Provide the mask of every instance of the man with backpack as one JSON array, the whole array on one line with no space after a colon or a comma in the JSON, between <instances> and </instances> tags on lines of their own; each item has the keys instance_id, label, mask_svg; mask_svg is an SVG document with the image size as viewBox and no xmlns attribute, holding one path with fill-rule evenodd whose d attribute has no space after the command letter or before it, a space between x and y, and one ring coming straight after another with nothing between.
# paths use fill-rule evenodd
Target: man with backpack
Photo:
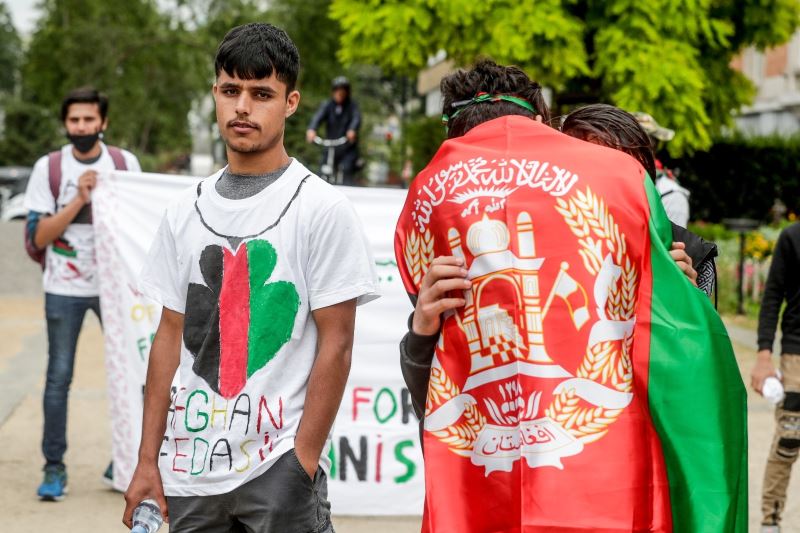
<instances>
[{"instance_id":1,"label":"man with backpack","mask_svg":"<svg viewBox=\"0 0 800 533\"><path fill-rule=\"evenodd\" d=\"M44 479L37 492L42 501L62 500L68 482L65 465L67 406L69 389L72 379L77 341L86 311L91 310L100 318L99 292L96 271L94 234L92 225L91 194L96 185L98 172L114 170L141 171L139 161L131 153L104 144L101 139L107 124L108 98L91 87L71 91L62 102L61 116L70 144L39 159L35 165L25 194L25 206L29 212L25 229L25 246L30 257L42 265L48 338L48 362L44 395L44 425L42 449L45 460ZM110 467L104 477L111 477Z\"/></svg>"}]
</instances>

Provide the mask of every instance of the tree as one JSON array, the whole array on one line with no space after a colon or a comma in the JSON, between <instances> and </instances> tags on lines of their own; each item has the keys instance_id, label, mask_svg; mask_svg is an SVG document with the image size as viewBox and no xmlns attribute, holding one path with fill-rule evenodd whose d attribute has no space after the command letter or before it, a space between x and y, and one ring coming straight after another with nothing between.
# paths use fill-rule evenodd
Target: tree
<instances>
[{"instance_id":1,"label":"tree","mask_svg":"<svg viewBox=\"0 0 800 533\"><path fill-rule=\"evenodd\" d=\"M3 136L0 140L0 166L32 166L37 159L58 146L58 123L52 114L43 108L14 97L6 97L3 103Z\"/></svg>"},{"instance_id":2,"label":"tree","mask_svg":"<svg viewBox=\"0 0 800 533\"><path fill-rule=\"evenodd\" d=\"M764 48L788 41L800 22L800 4L794 0L654 0L646 3L633 0L589 0L520 2L512 0L456 0L433 2L426 0L332 0L331 15L342 27L340 58L345 62L373 62L389 70L413 75L425 66L428 57L443 49L457 64L467 65L483 54L500 62L520 64L536 79L554 90L556 107L565 108L579 103L606 101L632 111L643 110L678 132L669 149L676 154L710 146L713 136L732 122L732 113L750 101L754 88L744 76L730 67L732 58L749 45Z\"/></svg>"},{"instance_id":3,"label":"tree","mask_svg":"<svg viewBox=\"0 0 800 533\"><path fill-rule=\"evenodd\" d=\"M208 90L211 74L207 51L195 33L188 31L182 22L159 12L155 0L45 0L41 3L43 14L32 37L23 68L23 96L25 100L56 113L62 98L72 88L91 85L108 94L110 99L109 127L108 136L112 142L128 147L139 155L170 151L187 152L191 145L187 116L193 102L201 91Z\"/></svg>"},{"instance_id":4,"label":"tree","mask_svg":"<svg viewBox=\"0 0 800 533\"><path fill-rule=\"evenodd\" d=\"M4 73L0 77L0 93L10 94L14 91L16 84L21 54L21 40L12 22L11 17L5 2L0 2L0 72Z\"/></svg>"}]
</instances>

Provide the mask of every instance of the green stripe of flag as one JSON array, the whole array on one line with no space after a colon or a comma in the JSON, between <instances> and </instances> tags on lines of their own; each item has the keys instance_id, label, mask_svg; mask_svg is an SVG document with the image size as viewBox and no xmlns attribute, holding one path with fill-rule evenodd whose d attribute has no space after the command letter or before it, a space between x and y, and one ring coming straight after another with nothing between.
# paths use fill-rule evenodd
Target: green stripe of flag
<instances>
[{"instance_id":1,"label":"green stripe of flag","mask_svg":"<svg viewBox=\"0 0 800 533\"><path fill-rule=\"evenodd\" d=\"M651 214L650 229L653 284L648 394L651 414L662 445L669 479L674 531L684 533L705 532L726 533L747 531L747 430L746 393L726 329L708 297L689 283L668 254L667 247L671 241L671 227L651 179L645 179Z\"/></svg>"}]
</instances>

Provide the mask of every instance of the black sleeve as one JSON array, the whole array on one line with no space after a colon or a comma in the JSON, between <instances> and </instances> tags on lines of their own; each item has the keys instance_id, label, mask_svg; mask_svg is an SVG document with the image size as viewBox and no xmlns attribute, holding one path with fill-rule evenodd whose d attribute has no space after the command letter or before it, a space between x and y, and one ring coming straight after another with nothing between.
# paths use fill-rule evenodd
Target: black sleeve
<instances>
[{"instance_id":1,"label":"black sleeve","mask_svg":"<svg viewBox=\"0 0 800 533\"><path fill-rule=\"evenodd\" d=\"M432 362L436 344L439 338L439 334L425 336L414 333L411 328L413 312L409 318L409 330L400 343L401 369L405 382L410 394L414 410L418 418L422 420L424 413Z\"/></svg>"},{"instance_id":2,"label":"black sleeve","mask_svg":"<svg viewBox=\"0 0 800 533\"><path fill-rule=\"evenodd\" d=\"M360 110L358 105L355 101L351 101L352 111L351 117L347 129L349 130L358 131L360 127L361 121L361 117Z\"/></svg>"},{"instance_id":3,"label":"black sleeve","mask_svg":"<svg viewBox=\"0 0 800 533\"><path fill-rule=\"evenodd\" d=\"M772 350L780 311L785 295L785 259L786 249L789 245L788 238L784 230L780 235L775 247L770 268L763 295L759 314L758 331L758 350Z\"/></svg>"},{"instance_id":4,"label":"black sleeve","mask_svg":"<svg viewBox=\"0 0 800 533\"><path fill-rule=\"evenodd\" d=\"M307 129L316 131L324 120L327 111L328 101L322 102L312 118Z\"/></svg>"}]
</instances>

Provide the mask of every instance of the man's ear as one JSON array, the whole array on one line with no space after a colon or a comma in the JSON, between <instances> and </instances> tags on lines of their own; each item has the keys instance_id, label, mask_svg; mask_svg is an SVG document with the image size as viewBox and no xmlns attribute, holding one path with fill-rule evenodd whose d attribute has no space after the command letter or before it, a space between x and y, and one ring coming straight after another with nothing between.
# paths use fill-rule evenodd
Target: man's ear
<instances>
[{"instance_id":1,"label":"man's ear","mask_svg":"<svg viewBox=\"0 0 800 533\"><path fill-rule=\"evenodd\" d=\"M101 124L100 128L100 132L104 132L107 129L108 125L108 117L106 117Z\"/></svg>"},{"instance_id":2,"label":"man's ear","mask_svg":"<svg viewBox=\"0 0 800 533\"><path fill-rule=\"evenodd\" d=\"M286 104L286 111L285 115L287 118L294 114L299 106L300 98L300 94L298 90L294 90L287 95Z\"/></svg>"}]
</instances>

